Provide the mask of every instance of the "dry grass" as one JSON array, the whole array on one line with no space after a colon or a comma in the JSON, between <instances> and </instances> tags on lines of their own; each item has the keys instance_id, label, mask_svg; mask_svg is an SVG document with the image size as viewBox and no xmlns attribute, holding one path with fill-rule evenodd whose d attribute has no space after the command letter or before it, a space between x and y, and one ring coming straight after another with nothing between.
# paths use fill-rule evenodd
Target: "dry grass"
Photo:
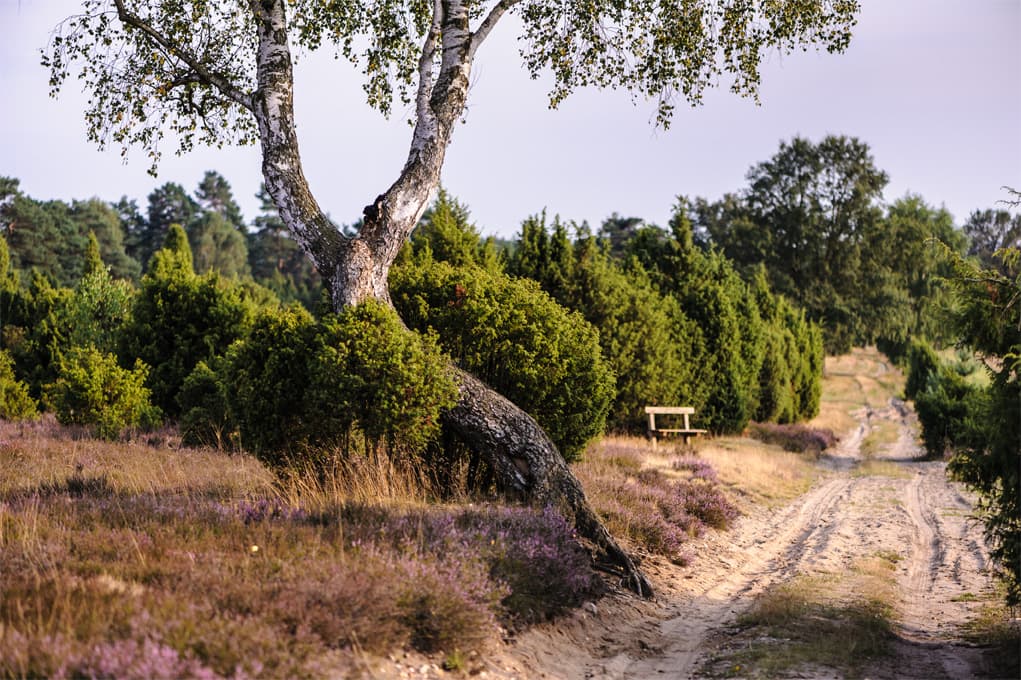
<instances>
[{"instance_id":1,"label":"dry grass","mask_svg":"<svg viewBox=\"0 0 1021 680\"><path fill-rule=\"evenodd\" d=\"M815 465L813 455L783 451L780 447L745 438L722 437L700 442L697 446L698 455L709 461L716 468L719 480L745 503L760 504L772 507L782 504L806 492L823 472Z\"/></svg>"},{"instance_id":2,"label":"dry grass","mask_svg":"<svg viewBox=\"0 0 1021 680\"><path fill-rule=\"evenodd\" d=\"M59 426L50 414L36 422L15 424L0 420L0 495L62 482L70 476L103 476L113 491L129 493L163 493L214 494L244 498L272 493L276 478L251 456L225 454L216 450L181 448L177 438L166 432L130 442L110 442L82 437L80 432Z\"/></svg>"},{"instance_id":3,"label":"dry grass","mask_svg":"<svg viewBox=\"0 0 1021 680\"><path fill-rule=\"evenodd\" d=\"M1006 597L1001 583L999 588L977 595L967 593L958 599L962 600L981 601L982 605L975 616L967 625L964 632L966 639L971 643L989 648L991 652L988 657L991 667L984 669L990 677L1016 678L1021 676L1021 608L1010 608L1005 603Z\"/></svg>"},{"instance_id":4,"label":"dry grass","mask_svg":"<svg viewBox=\"0 0 1021 680\"><path fill-rule=\"evenodd\" d=\"M803 575L768 590L759 597L748 612L739 618L740 633L708 663L707 673L716 676L762 678L785 676L789 671L826 669L822 676L856 677L871 660L889 653L893 638L892 621L896 591L894 572L899 555L883 553L858 561L847 573Z\"/></svg>"},{"instance_id":5,"label":"dry grass","mask_svg":"<svg viewBox=\"0 0 1021 680\"><path fill-rule=\"evenodd\" d=\"M863 458L870 459L879 456L897 442L901 433L898 423L888 420L881 420L875 422L861 444L861 453Z\"/></svg>"},{"instance_id":6,"label":"dry grass","mask_svg":"<svg viewBox=\"0 0 1021 680\"><path fill-rule=\"evenodd\" d=\"M825 363L820 414L808 424L813 427L830 429L839 434L847 432L858 425L853 413L863 407L882 408L887 406L891 398L902 398L905 380L903 373L889 362L886 357L873 348L855 348L850 353L836 357L826 357Z\"/></svg>"},{"instance_id":7,"label":"dry grass","mask_svg":"<svg viewBox=\"0 0 1021 680\"><path fill-rule=\"evenodd\" d=\"M673 479L686 479L691 476L672 467L678 458L693 455L703 460L714 469L716 478L734 502L741 506L763 504L771 507L793 499L807 491L822 473L812 455L787 452L778 446L765 444L757 440L743 437L721 437L696 440L689 446L662 444L654 448L644 438L613 436L604 438L587 453L584 466L595 472L605 469L629 470L633 473L643 469L654 469Z\"/></svg>"},{"instance_id":8,"label":"dry grass","mask_svg":"<svg viewBox=\"0 0 1021 680\"><path fill-rule=\"evenodd\" d=\"M887 461L874 459L866 459L852 469L851 473L853 477L864 477L877 476L906 479L913 475L904 466L891 461Z\"/></svg>"},{"instance_id":9,"label":"dry grass","mask_svg":"<svg viewBox=\"0 0 1021 680\"><path fill-rule=\"evenodd\" d=\"M422 506L437 497L424 466L408 460L394 460L378 449L368 454L335 459L325 470L318 464L298 468L286 474L278 483L279 494L291 505L320 510L346 503L381 504L393 507L402 506Z\"/></svg>"}]
</instances>

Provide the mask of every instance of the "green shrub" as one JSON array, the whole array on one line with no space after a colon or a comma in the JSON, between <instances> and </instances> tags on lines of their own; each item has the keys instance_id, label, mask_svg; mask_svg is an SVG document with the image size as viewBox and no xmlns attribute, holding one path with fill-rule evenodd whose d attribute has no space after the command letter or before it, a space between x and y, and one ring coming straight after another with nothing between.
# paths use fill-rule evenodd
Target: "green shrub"
<instances>
[{"instance_id":1,"label":"green shrub","mask_svg":"<svg viewBox=\"0 0 1021 680\"><path fill-rule=\"evenodd\" d=\"M66 332L62 347L65 351L75 347L92 346L104 352L116 352L120 330L130 318L135 290L129 281L115 279L99 257L99 245L94 234L90 234L84 273L60 312Z\"/></svg>"},{"instance_id":2,"label":"green shrub","mask_svg":"<svg viewBox=\"0 0 1021 680\"><path fill-rule=\"evenodd\" d=\"M309 312L293 306L279 311L263 311L256 319L248 336L230 348L222 366L222 383L231 387L227 392L228 412L240 431L242 445L270 465L283 465L290 450L301 450L316 434L328 440L335 433L332 413L317 413L309 410L304 396L310 381L310 357L315 354L315 323ZM335 412L343 413L347 407L342 395L335 395Z\"/></svg>"},{"instance_id":3,"label":"green shrub","mask_svg":"<svg viewBox=\"0 0 1021 680\"><path fill-rule=\"evenodd\" d=\"M113 354L105 354L91 347L73 349L61 359L57 380L46 387L46 399L60 423L90 426L98 437L114 440L126 427L153 426L159 423L160 411L149 402L150 392L144 385L150 369L138 359L133 370L122 369Z\"/></svg>"},{"instance_id":4,"label":"green shrub","mask_svg":"<svg viewBox=\"0 0 1021 680\"><path fill-rule=\"evenodd\" d=\"M925 389L915 394L915 408L921 425L923 442L929 456L941 458L952 451L974 431L987 409L986 403L988 396L984 390L970 384L949 367L940 365L935 371L929 374Z\"/></svg>"},{"instance_id":5,"label":"green shrub","mask_svg":"<svg viewBox=\"0 0 1021 680\"><path fill-rule=\"evenodd\" d=\"M796 397L797 418L801 420L810 420L820 413L822 388L821 381L825 358L823 330L821 326L806 319L804 311L797 311L791 306L787 304L786 323L795 338L795 346L788 362L794 367L792 376Z\"/></svg>"},{"instance_id":6,"label":"green shrub","mask_svg":"<svg viewBox=\"0 0 1021 680\"><path fill-rule=\"evenodd\" d=\"M22 420L35 418L38 414L37 405L30 395L26 384L17 380L14 373L14 363L7 351L0 351L0 418L12 421Z\"/></svg>"},{"instance_id":7,"label":"green shrub","mask_svg":"<svg viewBox=\"0 0 1021 680\"><path fill-rule=\"evenodd\" d=\"M789 330L770 327L765 332L765 349L759 374L758 401L755 419L761 422L790 423L796 421L795 398L788 352L795 341Z\"/></svg>"},{"instance_id":8,"label":"green shrub","mask_svg":"<svg viewBox=\"0 0 1021 680\"><path fill-rule=\"evenodd\" d=\"M256 320L249 336L231 348L224 361L221 382L226 386L229 414L239 429L242 444L271 466L282 466L298 455L321 453L342 446L356 427L374 442L419 450L438 433L440 412L453 405L457 389L446 372L447 361L439 349L435 337L408 332L393 310L377 302L366 302L317 324L308 313L296 305L280 311L264 311ZM216 389L210 377L195 376L195 385L203 381L210 392Z\"/></svg>"},{"instance_id":9,"label":"green shrub","mask_svg":"<svg viewBox=\"0 0 1021 680\"><path fill-rule=\"evenodd\" d=\"M924 391L930 381L930 377L938 374L940 367L940 361L935 351L926 341L919 339L911 340L907 353L908 368L905 387L905 397L910 400L915 400L920 393Z\"/></svg>"},{"instance_id":10,"label":"green shrub","mask_svg":"<svg viewBox=\"0 0 1021 680\"><path fill-rule=\"evenodd\" d=\"M705 397L705 391L699 379L701 358L704 352L702 332L680 309L675 299L661 294L653 288L641 271L623 271L607 261L603 266L597 263L579 263L578 273L580 305L575 308L598 329L603 355L616 376L615 397L610 411L609 424L613 430L644 434L647 419L644 407L650 405L701 404Z\"/></svg>"},{"instance_id":11,"label":"green shrub","mask_svg":"<svg viewBox=\"0 0 1021 680\"><path fill-rule=\"evenodd\" d=\"M454 406L458 390L447 371L448 359L441 353L437 336L431 332L420 333L409 332L392 308L370 301L327 318L321 325L315 368L310 384L309 398L316 411L329 410L336 393L343 394L348 401L348 411L361 430L372 439L396 443L419 450L438 433L440 412Z\"/></svg>"},{"instance_id":12,"label":"green shrub","mask_svg":"<svg viewBox=\"0 0 1021 680\"><path fill-rule=\"evenodd\" d=\"M190 446L213 446L221 449L236 440L234 427L227 405L227 392L221 376L204 361L200 361L184 381L177 395L177 401L181 414L180 429L183 444Z\"/></svg>"},{"instance_id":13,"label":"green shrub","mask_svg":"<svg viewBox=\"0 0 1021 680\"><path fill-rule=\"evenodd\" d=\"M187 377L200 361L206 361L223 354L231 343L243 335L254 312L254 305L246 301L239 286L230 284L213 272L199 277L193 271L186 237L180 227L175 225L168 234L166 247L155 254L141 283L141 289L136 299L131 320L124 328L120 351L122 362L127 364L138 358L152 367L148 382L154 403L169 416L178 416L180 412L177 395Z\"/></svg>"},{"instance_id":14,"label":"green shrub","mask_svg":"<svg viewBox=\"0 0 1021 680\"><path fill-rule=\"evenodd\" d=\"M614 388L613 374L601 356L597 331L578 314L569 312L540 290L534 281L510 278L473 267L456 268L446 263L424 263L394 269L390 282L395 305L409 325L420 330L435 329L444 348L462 368L467 369L533 416L549 435L568 461L579 457L590 440L602 433Z\"/></svg>"},{"instance_id":15,"label":"green shrub","mask_svg":"<svg viewBox=\"0 0 1021 680\"><path fill-rule=\"evenodd\" d=\"M74 291L64 288L57 288L44 276L38 272L34 272L31 283L27 290L17 292L10 300L10 307L4 311L8 313L4 320L3 339L5 349L9 351L14 362L16 374L27 382L31 394L37 398L41 395L43 386L55 380L62 350L66 348L68 332L66 315L62 312L69 306Z\"/></svg>"}]
</instances>

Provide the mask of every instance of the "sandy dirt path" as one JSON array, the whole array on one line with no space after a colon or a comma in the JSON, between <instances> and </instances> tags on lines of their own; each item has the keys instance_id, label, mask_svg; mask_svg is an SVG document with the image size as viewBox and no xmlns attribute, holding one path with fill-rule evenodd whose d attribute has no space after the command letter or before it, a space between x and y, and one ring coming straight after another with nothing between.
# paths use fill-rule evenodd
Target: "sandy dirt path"
<instances>
[{"instance_id":1,"label":"sandy dirt path","mask_svg":"<svg viewBox=\"0 0 1021 680\"><path fill-rule=\"evenodd\" d=\"M759 510L740 519L731 531L713 534L697 542L695 564L684 569L656 559L645 565L660 589L656 604L624 599L590 606L570 619L528 632L516 641L502 669L511 677L623 679L704 677L706 660L732 634L737 619L765 589L800 576L841 573L873 555L896 555L896 639L893 655L865 672L869 678L983 678L981 651L963 642L962 627L976 614L978 594L989 592L988 556L980 526L970 515L972 504L961 486L947 480L944 463L919 461L916 421L902 404L892 399L888 408L878 411L864 409L856 415L860 423L822 463L827 469L822 480L794 503L775 510ZM864 438L884 420L900 429L896 440L876 453L879 464L864 464L861 451ZM823 671L801 670L788 677L836 677Z\"/></svg>"}]
</instances>

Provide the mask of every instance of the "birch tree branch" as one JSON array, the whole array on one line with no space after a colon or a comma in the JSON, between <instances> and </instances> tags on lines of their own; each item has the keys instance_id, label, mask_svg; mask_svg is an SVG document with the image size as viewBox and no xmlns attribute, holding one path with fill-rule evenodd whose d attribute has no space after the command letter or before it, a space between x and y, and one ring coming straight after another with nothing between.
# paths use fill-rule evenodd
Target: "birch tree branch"
<instances>
[{"instance_id":1,"label":"birch tree branch","mask_svg":"<svg viewBox=\"0 0 1021 680\"><path fill-rule=\"evenodd\" d=\"M253 103L251 95L244 92L223 76L212 71L205 66L202 61L188 50L168 39L139 16L129 11L125 5L124 0L114 0L119 18L123 24L141 31L169 53L184 62L197 76L201 81L220 91L223 95L250 111L254 111Z\"/></svg>"},{"instance_id":2,"label":"birch tree branch","mask_svg":"<svg viewBox=\"0 0 1021 680\"><path fill-rule=\"evenodd\" d=\"M485 40L495 26L505 13L513 7L521 2L521 0L502 0L494 6L475 32L472 36L469 57L473 59L478 48Z\"/></svg>"}]
</instances>

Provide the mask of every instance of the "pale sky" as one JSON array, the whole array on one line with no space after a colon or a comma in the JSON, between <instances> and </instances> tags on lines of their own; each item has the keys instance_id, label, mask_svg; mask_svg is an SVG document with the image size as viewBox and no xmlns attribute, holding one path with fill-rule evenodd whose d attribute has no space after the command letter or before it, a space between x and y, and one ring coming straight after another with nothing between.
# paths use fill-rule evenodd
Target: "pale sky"
<instances>
[{"instance_id":1,"label":"pale sky","mask_svg":"<svg viewBox=\"0 0 1021 680\"><path fill-rule=\"evenodd\" d=\"M760 107L721 88L708 94L700 108L679 106L669 131L653 127L654 106L632 103L626 92L588 91L577 94L555 111L548 110L543 83L529 80L517 57L513 22L501 25L478 54L465 124L456 129L444 169L444 186L470 207L473 219L484 233L512 237L525 217L543 210L597 226L613 212L665 226L677 194L714 198L745 188L748 168L776 153L780 141L799 135L817 141L828 133L856 136L870 145L877 165L891 176L884 198L891 201L910 191L950 210L960 224L973 210L993 207L1006 196L1003 185L1021 188L1021 0L866 0L849 49L841 56L815 52L769 56L763 68ZM74 0L0 0L0 82L7 102L0 111L0 174L19 178L24 192L38 199L135 198L144 211L149 191L170 180L193 192L205 170L214 168L228 179L248 221L255 217L261 165L256 149L201 149L181 158L166 153L157 179L149 177L143 152L136 150L123 165L118 147L99 152L86 141L82 96L70 82L58 101L48 98L47 73L39 64L39 52L56 22L75 11ZM338 223L354 221L363 207L392 183L405 160L411 133L402 110L387 122L365 105L356 71L329 57L301 61L295 82L298 130L307 176L319 201Z\"/></svg>"}]
</instances>

